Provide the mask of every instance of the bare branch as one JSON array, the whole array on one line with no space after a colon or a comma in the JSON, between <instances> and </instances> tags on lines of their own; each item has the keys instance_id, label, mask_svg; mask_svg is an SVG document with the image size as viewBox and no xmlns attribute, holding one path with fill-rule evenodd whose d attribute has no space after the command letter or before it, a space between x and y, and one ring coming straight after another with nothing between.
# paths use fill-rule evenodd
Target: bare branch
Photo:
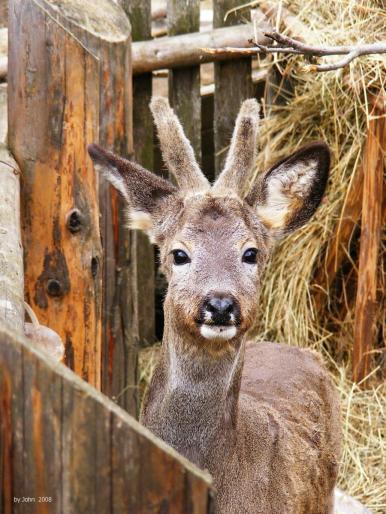
<instances>
[{"instance_id":1,"label":"bare branch","mask_svg":"<svg viewBox=\"0 0 386 514\"><path fill-rule=\"evenodd\" d=\"M205 49L206 52L219 54L223 55L232 53L236 53L240 55L255 55L261 53L277 53L301 55L309 57L319 57L335 55L345 55L345 57L334 63L328 64L311 64L304 67L308 71L319 71L321 72L335 70L345 66L360 56L365 55L386 53L386 41L367 44L332 46L325 45L321 46L312 46L273 30L263 34L277 44L267 45L263 45L252 41L253 46L249 48L234 48L230 47L211 49Z\"/></svg>"}]
</instances>

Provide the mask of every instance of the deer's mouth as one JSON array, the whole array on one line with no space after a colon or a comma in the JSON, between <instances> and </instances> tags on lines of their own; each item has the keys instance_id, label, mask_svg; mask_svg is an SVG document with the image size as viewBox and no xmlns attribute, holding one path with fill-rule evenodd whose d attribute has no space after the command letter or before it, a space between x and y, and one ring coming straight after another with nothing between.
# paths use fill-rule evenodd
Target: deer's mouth
<instances>
[{"instance_id":1,"label":"deer's mouth","mask_svg":"<svg viewBox=\"0 0 386 514\"><path fill-rule=\"evenodd\" d=\"M237 333L237 329L236 325L217 325L205 323L200 324L200 335L206 339L212 339L229 340L235 337Z\"/></svg>"}]
</instances>

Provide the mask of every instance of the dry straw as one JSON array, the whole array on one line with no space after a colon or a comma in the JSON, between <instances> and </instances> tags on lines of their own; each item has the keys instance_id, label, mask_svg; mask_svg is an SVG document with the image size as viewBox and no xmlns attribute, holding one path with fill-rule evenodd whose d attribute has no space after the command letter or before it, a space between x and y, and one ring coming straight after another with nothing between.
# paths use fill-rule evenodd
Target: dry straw
<instances>
[{"instance_id":1,"label":"dry straw","mask_svg":"<svg viewBox=\"0 0 386 514\"><path fill-rule=\"evenodd\" d=\"M314 312L311 290L313 275L320 262L322 252L337 225L353 175L360 164L369 117L369 92L385 90L386 76L386 55L376 55L361 58L348 67L339 71L315 74L304 72L305 57L291 58L286 70L295 89L294 95L287 104L274 107L264 106L269 113L260 138L261 151L256 168L264 169L275 160L287 155L309 141L323 139L328 143L332 151L333 162L327 195L317 214L312 221L289 237L279 245L266 275L262 295L262 304L260 332L262 336L283 340L295 345L308 340L313 346L330 341L333 346L334 333L327 330L319 321L318 313ZM342 44L362 41L363 38L386 39L386 18L380 2L356 2L348 1L314 0L310 2L291 1L291 12L299 12L299 17L310 29L316 40L307 42L314 44ZM351 348L352 340L347 340L347 346Z\"/></svg>"}]
</instances>

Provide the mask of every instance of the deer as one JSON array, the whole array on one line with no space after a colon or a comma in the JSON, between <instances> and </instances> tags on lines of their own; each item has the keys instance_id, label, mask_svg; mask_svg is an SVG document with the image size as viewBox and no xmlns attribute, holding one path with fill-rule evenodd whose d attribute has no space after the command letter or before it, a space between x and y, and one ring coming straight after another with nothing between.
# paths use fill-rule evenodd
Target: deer
<instances>
[{"instance_id":1,"label":"deer","mask_svg":"<svg viewBox=\"0 0 386 514\"><path fill-rule=\"evenodd\" d=\"M179 121L165 98L153 96L150 105L157 131L164 163L175 179L173 183L95 144L88 146L95 167L126 199L131 228L145 231L160 250L160 264L169 284L164 302L164 331L159 359L143 401L140 420L152 432L199 467L211 473L216 494L215 511L220 514L331 514L334 508L334 490L337 476L341 442L339 400L331 378L320 356L311 350L272 342L252 342L249 335L258 317L258 296L263 273L276 241L305 224L314 214L324 195L330 167L330 150L324 142L315 142L301 148L253 179L261 109L256 99L247 99L241 105L223 170L211 185L200 168Z\"/></svg>"}]
</instances>

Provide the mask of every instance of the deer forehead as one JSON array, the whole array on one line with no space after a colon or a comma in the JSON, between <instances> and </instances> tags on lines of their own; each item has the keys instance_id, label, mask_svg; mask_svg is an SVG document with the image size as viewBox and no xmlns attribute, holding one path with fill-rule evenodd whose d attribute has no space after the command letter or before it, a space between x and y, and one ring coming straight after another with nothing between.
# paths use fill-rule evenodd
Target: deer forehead
<instances>
[{"instance_id":1,"label":"deer forehead","mask_svg":"<svg viewBox=\"0 0 386 514\"><path fill-rule=\"evenodd\" d=\"M212 250L216 252L231 250L241 250L244 245L249 244L265 246L264 233L264 228L248 206L244 205L239 198L231 196L219 196L209 193L201 195L196 195L185 199L184 206L178 217L174 233L169 239L169 245L177 247L180 243L189 250L199 247L203 247L210 251Z\"/></svg>"}]
</instances>

